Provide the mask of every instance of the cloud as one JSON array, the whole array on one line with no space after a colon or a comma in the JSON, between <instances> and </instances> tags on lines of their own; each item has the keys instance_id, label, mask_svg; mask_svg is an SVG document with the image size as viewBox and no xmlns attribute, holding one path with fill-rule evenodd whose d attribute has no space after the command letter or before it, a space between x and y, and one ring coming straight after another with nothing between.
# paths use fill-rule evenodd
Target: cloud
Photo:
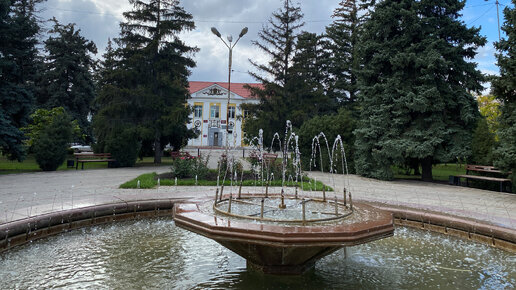
<instances>
[{"instance_id":1,"label":"cloud","mask_svg":"<svg viewBox=\"0 0 516 290\"><path fill-rule=\"evenodd\" d=\"M181 38L189 45L199 47L200 51L194 56L197 66L192 70L191 80L222 81L227 81L228 67L228 50L220 40L210 32L210 28L215 25L224 37L231 34L235 40L244 26L249 28L249 33L242 38L233 51L233 68L232 81L239 82L250 82L255 81L246 72L254 69L247 59L252 59L260 64L268 61L267 56L250 42L258 39L258 33L267 22L273 12L281 8L283 0L184 0L179 3L192 15L196 24L196 30L180 34ZM74 22L81 31L82 35L96 43L99 51L98 58L104 51L108 38L117 38L119 33L119 22L123 20L122 13L132 8L128 0L49 0L42 4L47 8L42 15L45 20L55 16L63 24ZM325 27L332 22L332 15L340 0L304 0L299 2L304 16L305 25L301 30L317 33L322 33ZM473 61L477 62L481 70L497 71L492 43L483 48L479 49L477 57ZM497 10L491 9L484 19L480 19L467 26L483 24L482 33L489 35L488 41L497 40L497 27L487 18ZM481 15L492 6L482 6L464 10L463 20L468 23Z\"/></svg>"}]
</instances>

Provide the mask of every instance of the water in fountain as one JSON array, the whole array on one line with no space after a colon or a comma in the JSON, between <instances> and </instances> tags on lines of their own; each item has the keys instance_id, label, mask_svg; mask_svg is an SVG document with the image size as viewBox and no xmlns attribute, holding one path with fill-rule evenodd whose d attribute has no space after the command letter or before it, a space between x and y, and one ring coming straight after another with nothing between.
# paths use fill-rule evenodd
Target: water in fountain
<instances>
[{"instance_id":1,"label":"water in fountain","mask_svg":"<svg viewBox=\"0 0 516 290\"><path fill-rule=\"evenodd\" d=\"M348 248L346 256L341 250L324 258L316 265L315 270L300 276L273 276L247 270L245 261L229 250L212 240L179 228L170 220L160 219L122 222L87 228L48 238L15 248L0 255L0 280L3 289L89 288L94 289L110 288L123 289L161 288L194 289L403 289L516 289L516 255L504 251L452 237L399 227L394 237Z\"/></svg>"}]
</instances>

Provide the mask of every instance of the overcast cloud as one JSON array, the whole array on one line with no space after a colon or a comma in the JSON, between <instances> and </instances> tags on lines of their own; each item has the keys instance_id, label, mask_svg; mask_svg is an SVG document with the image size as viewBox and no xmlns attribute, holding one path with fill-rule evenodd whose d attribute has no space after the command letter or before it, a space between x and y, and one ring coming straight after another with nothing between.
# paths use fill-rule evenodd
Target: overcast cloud
<instances>
[{"instance_id":1,"label":"overcast cloud","mask_svg":"<svg viewBox=\"0 0 516 290\"><path fill-rule=\"evenodd\" d=\"M248 59L252 59L260 63L267 62L265 56L255 47L251 45L251 40L257 40L257 34L267 22L273 12L279 9L282 5L282 0L189 0L180 2L187 11L193 15L196 26L196 30L184 33L182 37L187 44L198 47L200 51L193 57L198 66L193 69L190 80L205 81L227 81L227 72L228 50L220 40L211 33L210 29L213 25L220 31L224 38L230 34L236 39L242 28L248 26L249 32L239 42L233 52L233 65L232 82L251 82L255 81L246 73L253 68L249 63ZM99 51L98 58L104 51L108 38L117 38L119 31L119 22L123 21L122 12L132 9L127 0L49 0L44 4L45 10L42 14L42 19L50 19L53 15L63 24L71 22L76 23L83 36L95 42ZM463 15L463 20L469 26L482 26L481 34L488 37L489 44L479 50L479 54L475 60L479 64L478 68L485 73L491 73L498 72L495 62L492 42L498 39L496 20L496 8L493 0L488 1L480 0L468 0ZM324 27L332 22L331 15L341 0L302 0L300 5L304 14L305 25L302 30L318 33L323 33ZM501 8L510 4L510 0L501 0Z\"/></svg>"}]
</instances>

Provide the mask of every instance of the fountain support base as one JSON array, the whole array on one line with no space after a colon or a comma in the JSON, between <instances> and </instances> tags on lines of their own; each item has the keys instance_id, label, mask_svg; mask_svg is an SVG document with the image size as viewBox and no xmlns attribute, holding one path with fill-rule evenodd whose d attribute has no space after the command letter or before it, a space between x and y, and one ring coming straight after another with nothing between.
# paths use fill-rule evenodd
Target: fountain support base
<instances>
[{"instance_id":1,"label":"fountain support base","mask_svg":"<svg viewBox=\"0 0 516 290\"><path fill-rule=\"evenodd\" d=\"M299 275L313 268L317 260L343 247L356 245L392 236L394 232L394 224L392 214L378 210L365 204L355 203L358 210L374 213L366 220L341 221L328 224L295 225L272 223L264 223L239 219L201 211L199 203L181 204L175 205L174 218L176 225L214 240L225 247L246 259L248 268L271 274L294 275Z\"/></svg>"}]
</instances>

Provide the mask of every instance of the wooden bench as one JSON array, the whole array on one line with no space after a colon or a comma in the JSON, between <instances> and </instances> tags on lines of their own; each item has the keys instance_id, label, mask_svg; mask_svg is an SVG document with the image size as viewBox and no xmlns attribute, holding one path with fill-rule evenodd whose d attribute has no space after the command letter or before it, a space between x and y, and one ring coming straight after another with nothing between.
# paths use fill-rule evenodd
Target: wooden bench
<instances>
[{"instance_id":1,"label":"wooden bench","mask_svg":"<svg viewBox=\"0 0 516 290\"><path fill-rule=\"evenodd\" d=\"M108 162L108 166L111 163L116 161L116 160L112 158L110 153L96 153L98 154L92 153L75 153L74 156L76 160L76 171L78 168L79 163L82 163L81 168L83 171L84 167L84 163L91 162Z\"/></svg>"},{"instance_id":2,"label":"wooden bench","mask_svg":"<svg viewBox=\"0 0 516 290\"><path fill-rule=\"evenodd\" d=\"M171 155L172 159L180 158L183 159L195 159L196 157L191 155L189 152L183 151L171 151Z\"/></svg>"},{"instance_id":3,"label":"wooden bench","mask_svg":"<svg viewBox=\"0 0 516 290\"><path fill-rule=\"evenodd\" d=\"M472 175L468 173L470 172L489 173L501 174L505 174L503 172L499 170L492 166L475 165L467 164L466 167L466 174L464 175L458 175L459 181L460 183L460 178L465 178L466 180L466 185L469 186L469 184L468 180L471 179L481 180L485 181L489 181L500 182L500 190L502 193L503 189L503 186L504 182L511 182L511 180L507 178L494 177L478 175Z\"/></svg>"}]
</instances>

